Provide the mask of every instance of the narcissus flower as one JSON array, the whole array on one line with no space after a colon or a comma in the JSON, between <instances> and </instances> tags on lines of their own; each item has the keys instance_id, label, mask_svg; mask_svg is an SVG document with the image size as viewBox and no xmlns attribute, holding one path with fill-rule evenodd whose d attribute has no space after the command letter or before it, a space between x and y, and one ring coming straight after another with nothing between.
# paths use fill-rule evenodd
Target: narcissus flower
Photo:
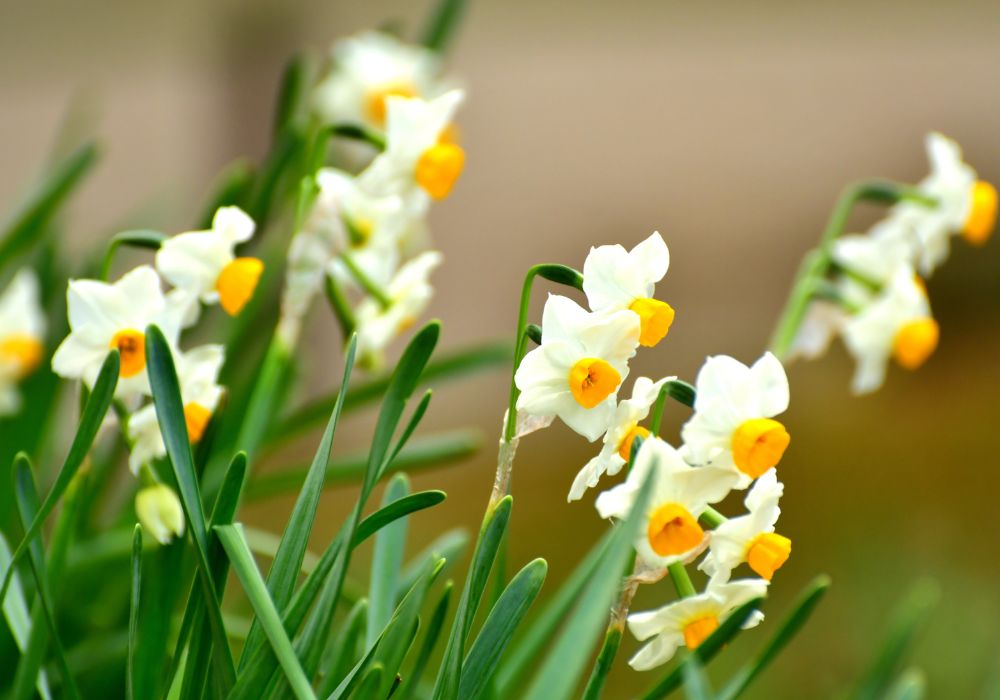
<instances>
[{"instance_id":1,"label":"narcissus flower","mask_svg":"<svg viewBox=\"0 0 1000 700\"><path fill-rule=\"evenodd\" d=\"M639 425L648 415L664 383L674 378L670 377L654 382L646 377L638 377L634 383L631 398L619 402L612 417L612 421L605 433L601 452L587 463L575 478L568 496L568 501L579 500L587 489L596 486L601 476L605 474L613 476L618 473L627 462L631 452L632 445L636 437L648 438L650 431Z\"/></svg>"},{"instance_id":2,"label":"narcissus flower","mask_svg":"<svg viewBox=\"0 0 1000 700\"><path fill-rule=\"evenodd\" d=\"M414 98L391 97L387 100L388 110L386 148L359 177L363 187L378 195L398 194L408 200L412 197L430 197L438 200L447 197L464 168L464 150L450 139L448 128L463 97L462 90L452 90L430 101Z\"/></svg>"},{"instance_id":3,"label":"narcissus flower","mask_svg":"<svg viewBox=\"0 0 1000 700\"><path fill-rule=\"evenodd\" d=\"M682 429L685 457L693 464L733 469L738 475L737 488L746 488L750 482L778 464L790 441L790 436L782 424L772 418L788 409L789 389L786 374L780 361L772 353L767 353L750 368L729 356L710 357L700 370L696 382L695 413Z\"/></svg>"},{"instance_id":4,"label":"narcissus flower","mask_svg":"<svg viewBox=\"0 0 1000 700\"><path fill-rule=\"evenodd\" d=\"M167 545L176 537L183 536L185 529L185 520L182 506L175 492L168 485L157 483L141 488L135 497L135 506L137 515L144 531L148 533L161 545Z\"/></svg>"},{"instance_id":5,"label":"narcissus flower","mask_svg":"<svg viewBox=\"0 0 1000 700\"><path fill-rule=\"evenodd\" d=\"M771 469L757 480L745 499L748 514L726 520L710 533L709 552L698 567L709 575L713 582L724 582L729 580L732 570L745 561L759 577L770 581L775 571L785 563L791 553L791 541L786 537L775 533L775 524L780 514L778 502L783 492L783 484L777 480L776 471Z\"/></svg>"},{"instance_id":6,"label":"narcissus flower","mask_svg":"<svg viewBox=\"0 0 1000 700\"><path fill-rule=\"evenodd\" d=\"M515 374L515 383L520 393L516 409L537 416L558 416L572 429L593 442L606 431L614 412L618 388L628 373L628 361L635 353L639 342L640 326L639 317L630 311L588 312L565 296L549 295L543 311L541 345L530 352L523 358Z\"/></svg>"},{"instance_id":7,"label":"narcissus flower","mask_svg":"<svg viewBox=\"0 0 1000 700\"><path fill-rule=\"evenodd\" d=\"M655 610L635 613L628 617L628 626L634 636L641 641L653 638L628 661L635 670L648 670L668 662L682 644L693 650L707 639L732 612L746 603L766 595L767 582L759 579L746 579L709 586L704 593L681 599ZM744 629L756 626L763 618L763 614L755 613L743 625Z\"/></svg>"},{"instance_id":8,"label":"narcissus flower","mask_svg":"<svg viewBox=\"0 0 1000 700\"><path fill-rule=\"evenodd\" d=\"M224 360L224 351L222 345L204 345L183 353L175 353L175 359L188 437L192 444L199 442L221 398L222 389L217 383L218 375ZM136 475L143 465L166 455L166 451L153 404L149 404L130 416L127 426L129 436L133 444L129 455L129 466Z\"/></svg>"},{"instance_id":9,"label":"narcissus flower","mask_svg":"<svg viewBox=\"0 0 1000 700\"><path fill-rule=\"evenodd\" d=\"M117 348L120 353L120 373L115 396L127 401L150 392L146 371L145 330L149 324L157 324L171 345L176 343L180 322L177 313L166 305L159 278L151 266L145 265L134 269L112 284L93 280L71 280L67 292L68 316L71 332L56 351L52 361L53 371L66 378L82 379L88 386L92 386L110 349Z\"/></svg>"},{"instance_id":10,"label":"narcissus flower","mask_svg":"<svg viewBox=\"0 0 1000 700\"><path fill-rule=\"evenodd\" d=\"M207 304L218 302L227 313L235 317L252 297L263 268L263 262L256 258L235 256L234 250L237 245L251 239L255 226L253 220L237 207L221 207L215 214L211 230L182 233L164 241L156 256L156 266L163 278L176 287L190 292Z\"/></svg>"},{"instance_id":11,"label":"narcissus flower","mask_svg":"<svg viewBox=\"0 0 1000 700\"><path fill-rule=\"evenodd\" d=\"M875 390L882 384L890 356L906 369L915 369L922 365L936 349L939 337L939 326L932 316L924 284L909 265L902 265L896 272L888 285L874 301L850 319L844 326L843 335L846 347L858 362L852 385L854 392L865 393Z\"/></svg>"},{"instance_id":12,"label":"narcissus flower","mask_svg":"<svg viewBox=\"0 0 1000 700\"><path fill-rule=\"evenodd\" d=\"M731 470L708 467L693 467L686 463L678 451L660 438L650 438L643 443L626 481L599 495L595 504L602 518L626 518L648 474L653 473L652 489L644 517L644 525L634 545L639 556L649 568L662 568L679 561L687 561L702 551L706 541L705 532L697 520L708 505L722 500L730 491L736 479Z\"/></svg>"},{"instance_id":13,"label":"narcissus flower","mask_svg":"<svg viewBox=\"0 0 1000 700\"><path fill-rule=\"evenodd\" d=\"M440 62L438 55L424 47L406 44L395 37L381 32L370 31L339 41L333 48L333 67L329 76L316 88L315 99L317 110L328 123L348 123L361 124L381 130L385 127L388 97L436 97L442 90L439 80Z\"/></svg>"},{"instance_id":14,"label":"narcissus flower","mask_svg":"<svg viewBox=\"0 0 1000 700\"><path fill-rule=\"evenodd\" d=\"M641 320L640 342L643 346L652 347L665 337L674 319L674 310L666 303L653 298L656 283L664 277L669 267L669 251L663 239L658 232L654 232L651 236L628 252L618 244L592 248L584 263L583 272L583 288L592 311L613 311L627 309L637 313Z\"/></svg>"},{"instance_id":15,"label":"narcissus flower","mask_svg":"<svg viewBox=\"0 0 1000 700\"><path fill-rule=\"evenodd\" d=\"M33 270L24 268L16 274L0 297L0 415L9 415L17 412L21 404L21 398L16 384L35 370L42 360L44 349L45 318L40 307L38 282Z\"/></svg>"}]
</instances>

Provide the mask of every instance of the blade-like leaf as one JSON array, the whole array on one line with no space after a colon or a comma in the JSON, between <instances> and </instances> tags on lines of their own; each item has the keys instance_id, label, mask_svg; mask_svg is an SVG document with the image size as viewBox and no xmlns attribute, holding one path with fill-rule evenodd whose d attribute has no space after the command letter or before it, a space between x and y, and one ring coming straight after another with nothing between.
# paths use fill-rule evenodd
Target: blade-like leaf
<instances>
[{"instance_id":1,"label":"blade-like leaf","mask_svg":"<svg viewBox=\"0 0 1000 700\"><path fill-rule=\"evenodd\" d=\"M366 635L366 644L373 644L387 624L396 606L396 589L398 576L403 563L407 529L407 518L403 515L380 527L375 537L368 595L369 602ZM383 497L381 512L409 495L409 480L403 473L394 476L387 485ZM360 524L357 533L361 532Z\"/></svg>"},{"instance_id":2,"label":"blade-like leaf","mask_svg":"<svg viewBox=\"0 0 1000 700\"><path fill-rule=\"evenodd\" d=\"M416 555L412 559L404 568L400 575L397 595L401 596L412 587L420 573L424 562L428 559L445 559L446 563L442 573L454 566L467 546L469 541L468 533L464 529L456 528L442 534Z\"/></svg>"},{"instance_id":3,"label":"blade-like leaf","mask_svg":"<svg viewBox=\"0 0 1000 700\"><path fill-rule=\"evenodd\" d=\"M355 534L354 544L355 548L374 534L398 520L410 514L436 505L445 500L446 496L444 492L435 490L423 491L397 498L366 518L359 524Z\"/></svg>"},{"instance_id":4,"label":"blade-like leaf","mask_svg":"<svg viewBox=\"0 0 1000 700\"><path fill-rule=\"evenodd\" d=\"M916 668L910 668L901 673L900 675L886 693L885 700L922 700L926 694L926 679L924 673ZM982 697L992 697L987 694Z\"/></svg>"},{"instance_id":5,"label":"blade-like leaf","mask_svg":"<svg viewBox=\"0 0 1000 700\"><path fill-rule=\"evenodd\" d=\"M22 654L26 651L31 631L32 625L29 612L19 577L15 575L12 580L9 593L3 604L3 612L15 643L18 649ZM0 570L5 572L11 561L11 552L6 540L0 533ZM38 677L37 690L43 700L50 700L52 696L45 671L41 671Z\"/></svg>"},{"instance_id":6,"label":"blade-like leaf","mask_svg":"<svg viewBox=\"0 0 1000 700\"><path fill-rule=\"evenodd\" d=\"M459 695L464 700L478 699L487 688L502 655L514 632L540 591L547 572L547 563L542 559L535 559L514 576L490 612L463 665Z\"/></svg>"},{"instance_id":7,"label":"blade-like leaf","mask_svg":"<svg viewBox=\"0 0 1000 700\"><path fill-rule=\"evenodd\" d=\"M327 669L321 690L328 684L339 684L355 664L363 649L364 638L367 615L367 599L361 599L353 607L340 627L340 633L331 646L330 654L324 657L324 667Z\"/></svg>"},{"instance_id":8,"label":"blade-like leaf","mask_svg":"<svg viewBox=\"0 0 1000 700\"><path fill-rule=\"evenodd\" d=\"M136 698L135 693L133 673L135 653L138 635L138 615L140 599L141 579L142 531L141 525L137 524L134 530L131 569L131 589L126 677L126 697L130 700Z\"/></svg>"},{"instance_id":9,"label":"blade-like leaf","mask_svg":"<svg viewBox=\"0 0 1000 700\"><path fill-rule=\"evenodd\" d=\"M445 585L441 596L436 604L430 617L419 652L411 670L407 676L399 693L399 700L405 700L413 695L418 687L423 674L441 636L449 606L453 589L453 582L449 580Z\"/></svg>"},{"instance_id":10,"label":"blade-like leaf","mask_svg":"<svg viewBox=\"0 0 1000 700\"><path fill-rule=\"evenodd\" d=\"M710 686L702 665L697 656L692 654L685 659L681 666L684 676L684 682L685 694L688 700L714 700L715 696Z\"/></svg>"}]
</instances>

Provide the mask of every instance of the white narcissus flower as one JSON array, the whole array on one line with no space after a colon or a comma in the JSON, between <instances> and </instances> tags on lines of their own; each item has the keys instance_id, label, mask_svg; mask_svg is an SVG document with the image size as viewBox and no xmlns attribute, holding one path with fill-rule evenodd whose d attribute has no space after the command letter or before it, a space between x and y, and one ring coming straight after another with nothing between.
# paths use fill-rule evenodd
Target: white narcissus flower
<instances>
[{"instance_id":1,"label":"white narcissus flower","mask_svg":"<svg viewBox=\"0 0 1000 700\"><path fill-rule=\"evenodd\" d=\"M780 361L772 353L765 353L751 368L728 356L709 357L699 372L696 382L696 396L693 415L682 429L685 457L693 464L732 469L738 474L737 488L742 489L779 462L790 441L790 436L782 424L772 418L786 411L789 403L789 388L786 374Z\"/></svg>"},{"instance_id":2,"label":"white narcissus flower","mask_svg":"<svg viewBox=\"0 0 1000 700\"><path fill-rule=\"evenodd\" d=\"M183 536L185 529L185 520L182 506L176 493L168 485L157 483L141 488L138 492L135 499L136 512L143 529L162 545L167 545L176 537Z\"/></svg>"},{"instance_id":3,"label":"white narcissus flower","mask_svg":"<svg viewBox=\"0 0 1000 700\"><path fill-rule=\"evenodd\" d=\"M659 438L650 438L643 443L626 481L599 495L595 504L601 517L624 519L630 512L648 475L652 473L652 485L643 519L644 525L634 544L640 559L650 568L663 568L673 563L690 560L703 550L706 540L705 532L697 520L709 504L716 503L726 497L735 483L735 476L731 470L708 467L691 467L675 448Z\"/></svg>"},{"instance_id":4,"label":"white narcissus flower","mask_svg":"<svg viewBox=\"0 0 1000 700\"><path fill-rule=\"evenodd\" d=\"M456 111L463 98L462 90L452 90L430 101L414 98L389 97L387 101L388 109L386 147L359 177L361 184L371 192L380 195L396 194L407 200L430 197L438 200L447 197L463 169L465 157L464 150L449 138L449 127Z\"/></svg>"},{"instance_id":5,"label":"white narcissus flower","mask_svg":"<svg viewBox=\"0 0 1000 700\"><path fill-rule=\"evenodd\" d=\"M873 391L882 385L890 356L906 369L916 369L926 361L937 347L940 330L932 316L924 284L909 265L901 265L887 286L875 300L854 316L844 325L843 336L845 344L858 363L852 385L853 392L861 394Z\"/></svg>"},{"instance_id":6,"label":"white narcissus flower","mask_svg":"<svg viewBox=\"0 0 1000 700\"><path fill-rule=\"evenodd\" d=\"M16 384L35 370L41 362L44 350L43 342L46 323L40 305L38 280L31 268L22 268L14 277L0 296L0 415L9 415L17 412L21 405L21 398Z\"/></svg>"},{"instance_id":7,"label":"white narcissus flower","mask_svg":"<svg viewBox=\"0 0 1000 700\"><path fill-rule=\"evenodd\" d=\"M703 593L678 600L658 609L630 614L628 618L628 626L634 636L641 641L653 638L629 660L629 665L638 670L648 670L668 662L682 644L693 650L710 636L731 613L744 604L766 595L768 583L760 579L745 579L710 586ZM754 627L763 619L763 615L758 612L751 615L743 625L744 629Z\"/></svg>"},{"instance_id":8,"label":"white narcissus flower","mask_svg":"<svg viewBox=\"0 0 1000 700\"><path fill-rule=\"evenodd\" d=\"M839 333L848 317L846 310L837 304L821 299L813 299L810 303L793 341L787 352L786 359L790 361L797 358L814 359L824 354L835 336Z\"/></svg>"},{"instance_id":9,"label":"white narcissus flower","mask_svg":"<svg viewBox=\"0 0 1000 700\"><path fill-rule=\"evenodd\" d=\"M655 382L646 377L638 377L634 383L631 398L620 401L614 412L611 423L605 433L601 452L590 460L576 476L569 493L568 501L579 500L588 488L596 486L601 476L605 474L612 476L618 473L627 462L631 452L633 442L638 435L646 439L651 432L638 424L648 416L663 384L677 377L668 377Z\"/></svg>"},{"instance_id":10,"label":"white narcissus flower","mask_svg":"<svg viewBox=\"0 0 1000 700\"><path fill-rule=\"evenodd\" d=\"M237 245L250 239L254 233L255 225L252 219L237 206L221 207L214 216L211 230L181 233L164 241L156 255L156 267L165 280L175 287L186 290L207 304L219 303L227 313L234 316L240 312L253 295L263 269L263 262L253 257L235 257L234 249Z\"/></svg>"},{"instance_id":11,"label":"white narcissus flower","mask_svg":"<svg viewBox=\"0 0 1000 700\"><path fill-rule=\"evenodd\" d=\"M744 501L748 514L726 520L710 533L709 552L699 565L700 569L710 576L713 582L724 582L729 580L732 570L745 561L757 575L768 581L772 579L774 572L786 562L791 552L791 539L775 533L775 525L780 514L778 502L783 492L783 484L777 480L776 470L771 469L757 480Z\"/></svg>"},{"instance_id":12,"label":"white narcissus flower","mask_svg":"<svg viewBox=\"0 0 1000 700\"><path fill-rule=\"evenodd\" d=\"M395 37L382 32L368 31L338 42L333 49L333 65L330 75L318 86L314 97L317 110L327 123L345 123L362 124L380 130L384 128L387 114L387 99L392 96L429 98L437 96L442 90L438 77L440 72L440 60L437 54L427 48L403 43Z\"/></svg>"},{"instance_id":13,"label":"white narcissus flower","mask_svg":"<svg viewBox=\"0 0 1000 700\"><path fill-rule=\"evenodd\" d=\"M120 353L120 374L115 396L128 401L150 392L146 370L145 331L150 324L158 325L171 346L175 346L179 330L177 311L166 304L159 277L151 266L143 265L127 273L113 284L92 280L71 280L68 287L67 298L70 333L57 349L52 360L53 371L64 378L81 379L91 388L110 349L117 348Z\"/></svg>"},{"instance_id":14,"label":"white narcissus flower","mask_svg":"<svg viewBox=\"0 0 1000 700\"><path fill-rule=\"evenodd\" d=\"M517 410L536 416L557 416L569 427L589 440L594 441L604 433L614 414L617 391L628 372L628 361L635 353L639 342L640 324L638 315L628 311L588 312L567 297L549 294L543 312L541 345L525 355L515 373L515 384L520 393L516 406Z\"/></svg>"},{"instance_id":15,"label":"white narcissus flower","mask_svg":"<svg viewBox=\"0 0 1000 700\"><path fill-rule=\"evenodd\" d=\"M664 277L669 267L670 258L667 246L658 232L654 232L651 236L628 252L620 245L608 245L592 248L584 263L583 272L583 290L593 311L612 311L628 309L639 315L641 320L640 342L643 346L652 347L665 337L674 319L674 310L666 303L652 298L656 284Z\"/></svg>"},{"instance_id":16,"label":"white narcissus flower","mask_svg":"<svg viewBox=\"0 0 1000 700\"><path fill-rule=\"evenodd\" d=\"M217 383L218 375L224 361L224 351L222 345L204 345L183 353L174 354L189 441L194 444L200 441L208 424L220 401L222 389ZM142 466L166 455L166 451L156 414L154 405L150 403L130 416L127 425L128 433L132 443L129 459L129 467L137 475Z\"/></svg>"}]
</instances>

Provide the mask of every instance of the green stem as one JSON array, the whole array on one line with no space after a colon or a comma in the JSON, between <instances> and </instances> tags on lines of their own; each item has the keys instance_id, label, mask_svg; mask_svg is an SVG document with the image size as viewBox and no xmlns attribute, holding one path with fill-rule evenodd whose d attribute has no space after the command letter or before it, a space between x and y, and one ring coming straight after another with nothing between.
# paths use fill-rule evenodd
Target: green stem
<instances>
[{"instance_id":1,"label":"green stem","mask_svg":"<svg viewBox=\"0 0 1000 700\"><path fill-rule=\"evenodd\" d=\"M695 595L695 589L691 580L683 563L676 562L668 566L668 571L673 583L679 597L683 598Z\"/></svg>"},{"instance_id":2,"label":"green stem","mask_svg":"<svg viewBox=\"0 0 1000 700\"><path fill-rule=\"evenodd\" d=\"M361 269L353 259L351 255L345 252L339 256L341 260L357 283L364 291L375 299L383 309L388 309L392 304L391 300L384 290L380 287L367 275Z\"/></svg>"},{"instance_id":3,"label":"green stem","mask_svg":"<svg viewBox=\"0 0 1000 700\"><path fill-rule=\"evenodd\" d=\"M325 290L328 301L341 328L345 344L356 328L356 319L348 301L338 282L328 273L325 277Z\"/></svg>"},{"instance_id":4,"label":"green stem","mask_svg":"<svg viewBox=\"0 0 1000 700\"><path fill-rule=\"evenodd\" d=\"M666 398L670 397L689 408L693 408L696 394L693 386L681 380L671 380L663 383L653 407L650 432L654 435L659 435L664 411Z\"/></svg>"},{"instance_id":5,"label":"green stem","mask_svg":"<svg viewBox=\"0 0 1000 700\"><path fill-rule=\"evenodd\" d=\"M612 625L608 628L601 648L583 695L583 700L596 700L600 697L622 640L623 630L621 626Z\"/></svg>"},{"instance_id":6,"label":"green stem","mask_svg":"<svg viewBox=\"0 0 1000 700\"><path fill-rule=\"evenodd\" d=\"M361 141L367 143L379 151L384 151L386 147L386 140L382 135L361 125L349 124L340 124L330 127L330 133L334 136Z\"/></svg>"},{"instance_id":7,"label":"green stem","mask_svg":"<svg viewBox=\"0 0 1000 700\"><path fill-rule=\"evenodd\" d=\"M708 506L704 510L699 517L700 521L712 528L717 527L728 520L728 518L712 507Z\"/></svg>"}]
</instances>

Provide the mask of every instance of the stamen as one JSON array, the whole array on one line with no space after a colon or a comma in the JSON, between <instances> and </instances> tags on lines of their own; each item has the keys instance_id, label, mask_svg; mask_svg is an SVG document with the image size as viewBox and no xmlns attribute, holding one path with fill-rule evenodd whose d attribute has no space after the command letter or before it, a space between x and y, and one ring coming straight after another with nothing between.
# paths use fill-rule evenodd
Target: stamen
<instances>
[{"instance_id":1,"label":"stamen","mask_svg":"<svg viewBox=\"0 0 1000 700\"><path fill-rule=\"evenodd\" d=\"M893 351L893 357L902 367L912 370L919 368L933 353L937 346L939 339L940 331L938 323L931 317L916 320L906 324L898 331L894 340Z\"/></svg>"},{"instance_id":2,"label":"stamen","mask_svg":"<svg viewBox=\"0 0 1000 700\"><path fill-rule=\"evenodd\" d=\"M259 259L248 257L243 257L235 259L223 268L216 282L216 288L219 294L220 304L229 315L234 316L238 314L252 297L264 267L263 262Z\"/></svg>"},{"instance_id":3,"label":"stamen","mask_svg":"<svg viewBox=\"0 0 1000 700\"><path fill-rule=\"evenodd\" d=\"M766 418L758 418L745 421L734 432L732 438L732 451L735 464L740 471L755 479L779 463L790 442L790 435L781 423L775 420Z\"/></svg>"},{"instance_id":4,"label":"stamen","mask_svg":"<svg viewBox=\"0 0 1000 700\"><path fill-rule=\"evenodd\" d=\"M118 348L120 355L120 377L129 378L142 372L146 366L144 333L134 329L125 329L116 333L109 344L109 348Z\"/></svg>"},{"instance_id":5,"label":"stamen","mask_svg":"<svg viewBox=\"0 0 1000 700\"><path fill-rule=\"evenodd\" d=\"M577 402L585 408L590 409L600 404L609 396L614 393L621 381L621 376L611 365L602 359L594 358L585 358L580 360L571 368L568 379L571 391Z\"/></svg>"},{"instance_id":6,"label":"stamen","mask_svg":"<svg viewBox=\"0 0 1000 700\"><path fill-rule=\"evenodd\" d=\"M704 532L694 516L682 505L675 503L667 503L657 508L650 518L647 530L647 537L652 550L660 556L672 556L682 554L696 548L704 540Z\"/></svg>"},{"instance_id":7,"label":"stamen","mask_svg":"<svg viewBox=\"0 0 1000 700\"><path fill-rule=\"evenodd\" d=\"M646 347L652 347L656 345L667 335L675 316L674 309L666 303L655 299L647 298L641 298L635 300L628 308L639 315L641 323L640 338L640 344Z\"/></svg>"}]
</instances>

